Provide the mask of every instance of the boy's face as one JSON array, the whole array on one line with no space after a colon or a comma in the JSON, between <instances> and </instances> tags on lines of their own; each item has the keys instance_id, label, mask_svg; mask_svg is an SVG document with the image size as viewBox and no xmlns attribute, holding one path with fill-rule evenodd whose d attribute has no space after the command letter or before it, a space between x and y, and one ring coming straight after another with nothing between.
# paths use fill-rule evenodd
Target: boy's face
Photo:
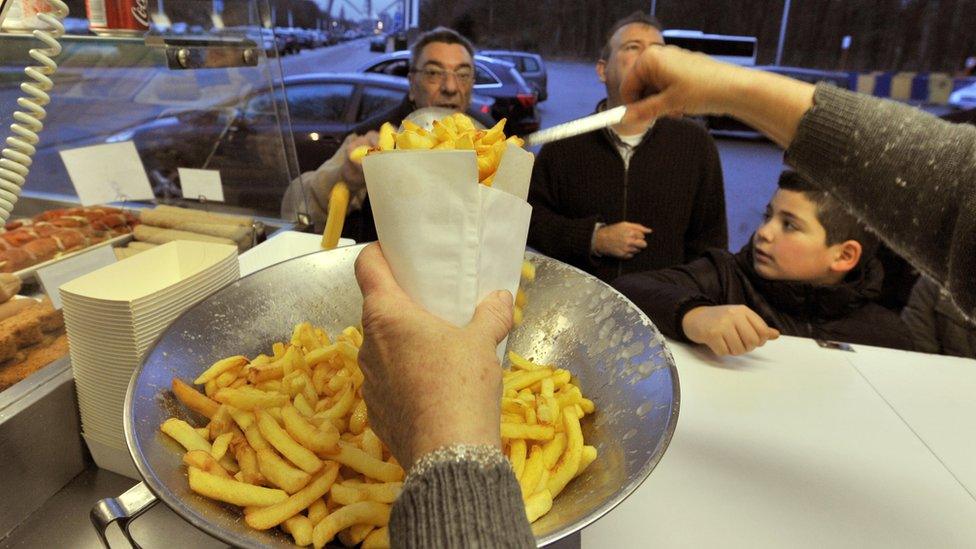
<instances>
[{"instance_id":1,"label":"boy's face","mask_svg":"<svg viewBox=\"0 0 976 549\"><path fill-rule=\"evenodd\" d=\"M778 189L767 206L763 222L753 236L753 266L760 276L767 279L805 282L816 284L835 284L842 280L845 274L856 265L860 255L859 243L850 240L830 246L826 244L826 231L817 218L817 206L800 192ZM857 246L856 256L852 257L852 244Z\"/></svg>"}]
</instances>

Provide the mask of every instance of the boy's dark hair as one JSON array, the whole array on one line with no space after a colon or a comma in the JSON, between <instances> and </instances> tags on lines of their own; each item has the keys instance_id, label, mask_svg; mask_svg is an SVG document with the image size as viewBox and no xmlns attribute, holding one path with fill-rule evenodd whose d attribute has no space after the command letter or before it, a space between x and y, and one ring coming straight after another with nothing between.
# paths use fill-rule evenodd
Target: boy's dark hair
<instances>
[{"instance_id":1,"label":"boy's dark hair","mask_svg":"<svg viewBox=\"0 0 976 549\"><path fill-rule=\"evenodd\" d=\"M475 49L472 43L466 38L454 30L443 26L439 26L420 35L410 48L411 56L411 69L416 69L415 64L423 50L426 46L432 43L438 42L450 44L458 44L464 47L473 58L475 54Z\"/></svg>"},{"instance_id":2,"label":"boy's dark hair","mask_svg":"<svg viewBox=\"0 0 976 549\"><path fill-rule=\"evenodd\" d=\"M601 50L599 60L605 61L609 59L611 52L610 42L616 32L625 26L636 23L651 27L663 32L663 27L661 23L657 18L642 11L638 10L625 17L618 20L613 24L605 38L604 45Z\"/></svg>"},{"instance_id":3,"label":"boy's dark hair","mask_svg":"<svg viewBox=\"0 0 976 549\"><path fill-rule=\"evenodd\" d=\"M809 200L815 204L817 212L817 219L825 229L827 246L850 240L854 240L860 243L862 248L862 253L859 265L863 265L876 254L879 243L878 238L865 227L856 217L851 214L833 197L826 191L795 171L786 170L781 173L778 183L780 189L802 193Z\"/></svg>"}]
</instances>

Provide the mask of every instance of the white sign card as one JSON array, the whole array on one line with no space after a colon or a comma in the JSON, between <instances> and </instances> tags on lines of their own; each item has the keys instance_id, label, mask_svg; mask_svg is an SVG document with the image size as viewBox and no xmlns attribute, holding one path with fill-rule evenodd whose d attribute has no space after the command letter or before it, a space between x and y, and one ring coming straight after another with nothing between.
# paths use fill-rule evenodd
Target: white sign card
<instances>
[{"instance_id":1,"label":"white sign card","mask_svg":"<svg viewBox=\"0 0 976 549\"><path fill-rule=\"evenodd\" d=\"M59 151L82 205L87 206L135 200L153 200L154 196L146 172L133 142L124 142L98 145Z\"/></svg>"},{"instance_id":2,"label":"white sign card","mask_svg":"<svg viewBox=\"0 0 976 549\"><path fill-rule=\"evenodd\" d=\"M74 255L37 270L37 276L46 294L50 299L55 309L59 309L62 307L59 289L63 284L113 263L117 261L113 246L106 244Z\"/></svg>"},{"instance_id":3,"label":"white sign card","mask_svg":"<svg viewBox=\"0 0 976 549\"><path fill-rule=\"evenodd\" d=\"M189 200L197 200L202 198L208 201L224 202L224 198L220 176L220 172L216 170L193 169L187 168L178 168L180 183L182 190L183 198Z\"/></svg>"}]
</instances>

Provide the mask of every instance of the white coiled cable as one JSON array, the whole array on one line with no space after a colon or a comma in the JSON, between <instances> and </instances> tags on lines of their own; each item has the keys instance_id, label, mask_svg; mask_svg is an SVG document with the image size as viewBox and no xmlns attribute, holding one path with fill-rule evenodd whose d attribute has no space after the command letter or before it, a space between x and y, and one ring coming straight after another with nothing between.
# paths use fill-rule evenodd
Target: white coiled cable
<instances>
[{"instance_id":1,"label":"white coiled cable","mask_svg":"<svg viewBox=\"0 0 976 549\"><path fill-rule=\"evenodd\" d=\"M49 13L39 12L36 18L48 26L51 30L33 30L33 36L45 44L47 48L33 48L28 53L39 65L28 66L24 72L31 79L21 84L21 90L30 97L20 97L17 102L24 111L15 111L13 116L15 123L10 127L13 134L6 139L7 147L0 152L0 227L8 219L19 197L29 171L39 138L38 134L43 128L42 120L46 117L45 106L51 101L48 93L54 85L50 77L58 68L52 58L61 54L62 48L58 40L64 33L62 21L68 14L68 6L62 0L47 0L55 11Z\"/></svg>"}]
</instances>

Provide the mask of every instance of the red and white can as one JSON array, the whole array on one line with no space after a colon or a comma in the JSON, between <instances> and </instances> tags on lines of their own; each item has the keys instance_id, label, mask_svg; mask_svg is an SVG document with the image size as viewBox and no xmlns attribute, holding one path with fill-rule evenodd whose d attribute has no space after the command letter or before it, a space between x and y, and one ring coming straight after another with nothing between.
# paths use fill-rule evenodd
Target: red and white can
<instances>
[{"instance_id":1,"label":"red and white can","mask_svg":"<svg viewBox=\"0 0 976 549\"><path fill-rule=\"evenodd\" d=\"M89 28L96 34L102 36L142 36L148 29L149 17L148 0L86 0L86 9L89 22Z\"/></svg>"}]
</instances>

